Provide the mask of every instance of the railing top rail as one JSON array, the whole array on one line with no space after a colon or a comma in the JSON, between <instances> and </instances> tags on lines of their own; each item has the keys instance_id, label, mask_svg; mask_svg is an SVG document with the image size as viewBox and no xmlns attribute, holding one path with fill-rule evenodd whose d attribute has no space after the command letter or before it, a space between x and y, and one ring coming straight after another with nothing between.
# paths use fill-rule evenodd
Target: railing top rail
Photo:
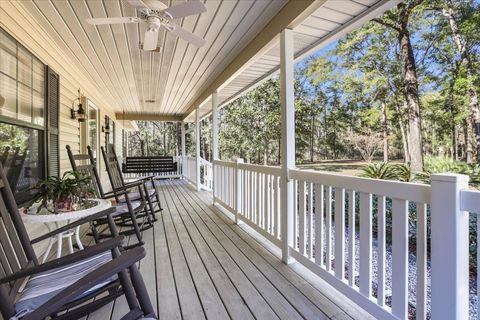
<instances>
[{"instance_id":1,"label":"railing top rail","mask_svg":"<svg viewBox=\"0 0 480 320\"><path fill-rule=\"evenodd\" d=\"M238 166L239 169L244 170L252 171L262 173L278 176L282 175L281 174L281 168L272 166L260 165L251 164L239 163Z\"/></svg>"},{"instance_id":2,"label":"railing top rail","mask_svg":"<svg viewBox=\"0 0 480 320\"><path fill-rule=\"evenodd\" d=\"M216 165L227 167L236 167L236 163L235 162L219 160L215 160L214 159L213 164Z\"/></svg>"},{"instance_id":3,"label":"railing top rail","mask_svg":"<svg viewBox=\"0 0 480 320\"><path fill-rule=\"evenodd\" d=\"M212 163L207 160L203 158L200 158L200 163L201 163L203 164L211 167L212 165Z\"/></svg>"},{"instance_id":4,"label":"railing top rail","mask_svg":"<svg viewBox=\"0 0 480 320\"><path fill-rule=\"evenodd\" d=\"M431 188L429 185L394 181L382 180L335 174L310 170L291 169L289 172L289 179L295 179L313 183L317 183L340 188L373 194L381 195L392 198L412 201L427 204L431 202Z\"/></svg>"},{"instance_id":5,"label":"railing top rail","mask_svg":"<svg viewBox=\"0 0 480 320\"><path fill-rule=\"evenodd\" d=\"M470 212L480 214L480 191L474 190L461 190L460 193L460 202L461 210Z\"/></svg>"}]
</instances>

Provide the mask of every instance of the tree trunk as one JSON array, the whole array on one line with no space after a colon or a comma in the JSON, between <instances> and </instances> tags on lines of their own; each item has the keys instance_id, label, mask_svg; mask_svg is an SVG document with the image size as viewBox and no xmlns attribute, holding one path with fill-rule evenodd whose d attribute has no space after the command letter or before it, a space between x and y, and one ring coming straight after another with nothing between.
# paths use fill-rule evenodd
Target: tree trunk
<instances>
[{"instance_id":1,"label":"tree trunk","mask_svg":"<svg viewBox=\"0 0 480 320\"><path fill-rule=\"evenodd\" d=\"M314 158L314 142L315 128L314 123L315 119L315 115L313 114L312 113L311 122L310 140L310 162L312 162L313 164Z\"/></svg>"},{"instance_id":2,"label":"tree trunk","mask_svg":"<svg viewBox=\"0 0 480 320\"><path fill-rule=\"evenodd\" d=\"M402 111L399 105L397 104L396 103L395 107L398 114L399 121L398 122L402 142L403 150L404 161L405 163L409 163L410 162L408 150L408 142L406 137L405 126L404 124Z\"/></svg>"},{"instance_id":3,"label":"tree trunk","mask_svg":"<svg viewBox=\"0 0 480 320\"><path fill-rule=\"evenodd\" d=\"M467 164L472 164L474 163L473 154L473 143L472 136L473 128L472 124L473 122L470 116L466 118L465 129L465 142L466 156L466 160Z\"/></svg>"},{"instance_id":4,"label":"tree trunk","mask_svg":"<svg viewBox=\"0 0 480 320\"><path fill-rule=\"evenodd\" d=\"M383 149L383 161L387 163L389 159L388 154L389 145L388 142L388 128L387 111L387 107L386 102L382 100L382 127Z\"/></svg>"},{"instance_id":5,"label":"tree trunk","mask_svg":"<svg viewBox=\"0 0 480 320\"><path fill-rule=\"evenodd\" d=\"M264 165L268 165L269 151L269 143L268 139L265 139L264 142L264 148L263 159L263 163Z\"/></svg>"},{"instance_id":6,"label":"tree trunk","mask_svg":"<svg viewBox=\"0 0 480 320\"><path fill-rule=\"evenodd\" d=\"M401 52L401 56L403 61L403 70L404 90L408 119L407 123L408 125L407 137L408 145L408 154L410 161L410 166L414 172L423 171L423 165L422 143L421 130L420 107L418 85L415 59L409 33L405 26L399 34L399 39Z\"/></svg>"},{"instance_id":7,"label":"tree trunk","mask_svg":"<svg viewBox=\"0 0 480 320\"><path fill-rule=\"evenodd\" d=\"M472 126L474 123L476 135L476 153L480 155L480 112L479 101L474 81L474 67L464 39L463 40L454 15L454 11L452 7L449 7L443 10L443 14L448 21L452 32L452 36L462 59L462 64L466 69L468 81L468 93L470 102L469 103L470 115L467 121L471 121L470 128L473 130ZM467 144L467 163L472 164L475 160L473 157L473 151L471 151L469 156L469 150L471 150L471 143L466 142ZM471 131L467 134L471 135ZM451 4L447 2L449 6ZM468 161L470 156L470 162Z\"/></svg>"}]
</instances>

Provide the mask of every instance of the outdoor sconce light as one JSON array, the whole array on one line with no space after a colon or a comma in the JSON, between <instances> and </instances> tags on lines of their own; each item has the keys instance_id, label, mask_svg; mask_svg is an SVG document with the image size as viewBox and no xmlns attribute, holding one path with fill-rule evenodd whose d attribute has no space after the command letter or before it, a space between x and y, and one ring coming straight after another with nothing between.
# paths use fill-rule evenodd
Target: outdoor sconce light
<instances>
[{"instance_id":1,"label":"outdoor sconce light","mask_svg":"<svg viewBox=\"0 0 480 320\"><path fill-rule=\"evenodd\" d=\"M110 132L110 123L109 125L110 120L108 116L105 116L105 125L106 126L102 127L102 132L104 132L107 136Z\"/></svg>"},{"instance_id":2,"label":"outdoor sconce light","mask_svg":"<svg viewBox=\"0 0 480 320\"><path fill-rule=\"evenodd\" d=\"M80 92L80 89L78 89L78 97L74 99L72 103L71 114L71 119L77 119L79 123L80 122L85 122L85 121L87 118L85 110L83 107L82 102L82 96ZM75 110L75 102L78 101L78 108L79 109Z\"/></svg>"}]
</instances>

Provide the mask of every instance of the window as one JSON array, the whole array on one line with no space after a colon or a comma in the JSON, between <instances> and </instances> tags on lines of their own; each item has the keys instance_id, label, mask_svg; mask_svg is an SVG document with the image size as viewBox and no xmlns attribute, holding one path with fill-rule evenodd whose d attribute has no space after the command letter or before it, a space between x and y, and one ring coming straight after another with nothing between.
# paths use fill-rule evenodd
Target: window
<instances>
[{"instance_id":1,"label":"window","mask_svg":"<svg viewBox=\"0 0 480 320\"><path fill-rule=\"evenodd\" d=\"M26 123L43 127L45 123L44 111L45 107L45 65L6 33L0 29L0 116L21 121Z\"/></svg>"},{"instance_id":2,"label":"window","mask_svg":"<svg viewBox=\"0 0 480 320\"><path fill-rule=\"evenodd\" d=\"M32 128L24 127L0 122L0 161L4 169L11 188L14 194L17 203L21 204L26 202L33 198L35 191L31 188L38 182L45 177L44 152L44 131Z\"/></svg>"},{"instance_id":3,"label":"window","mask_svg":"<svg viewBox=\"0 0 480 320\"><path fill-rule=\"evenodd\" d=\"M31 189L38 181L46 177L46 125L45 116L46 112L45 85L46 66L0 27L0 162L3 166L17 203L22 204L32 199L36 191Z\"/></svg>"},{"instance_id":4,"label":"window","mask_svg":"<svg viewBox=\"0 0 480 320\"><path fill-rule=\"evenodd\" d=\"M91 146L95 159L97 159L98 149L98 111L96 105L92 101L88 100L87 107L88 117L87 130L87 146ZM98 166L99 161L97 161Z\"/></svg>"}]
</instances>

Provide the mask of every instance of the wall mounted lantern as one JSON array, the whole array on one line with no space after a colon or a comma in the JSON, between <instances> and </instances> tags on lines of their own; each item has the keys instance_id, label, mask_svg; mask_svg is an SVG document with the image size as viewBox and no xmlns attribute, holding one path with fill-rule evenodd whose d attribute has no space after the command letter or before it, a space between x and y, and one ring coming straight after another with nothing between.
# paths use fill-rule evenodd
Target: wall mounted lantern
<instances>
[{"instance_id":1,"label":"wall mounted lantern","mask_svg":"<svg viewBox=\"0 0 480 320\"><path fill-rule=\"evenodd\" d=\"M82 104L82 97L83 97L80 91L80 89L78 89L78 97L74 99L72 103L71 114L71 119L77 119L79 123L80 122L84 122L87 118L87 116ZM77 103L77 110L75 110L75 103Z\"/></svg>"}]
</instances>

